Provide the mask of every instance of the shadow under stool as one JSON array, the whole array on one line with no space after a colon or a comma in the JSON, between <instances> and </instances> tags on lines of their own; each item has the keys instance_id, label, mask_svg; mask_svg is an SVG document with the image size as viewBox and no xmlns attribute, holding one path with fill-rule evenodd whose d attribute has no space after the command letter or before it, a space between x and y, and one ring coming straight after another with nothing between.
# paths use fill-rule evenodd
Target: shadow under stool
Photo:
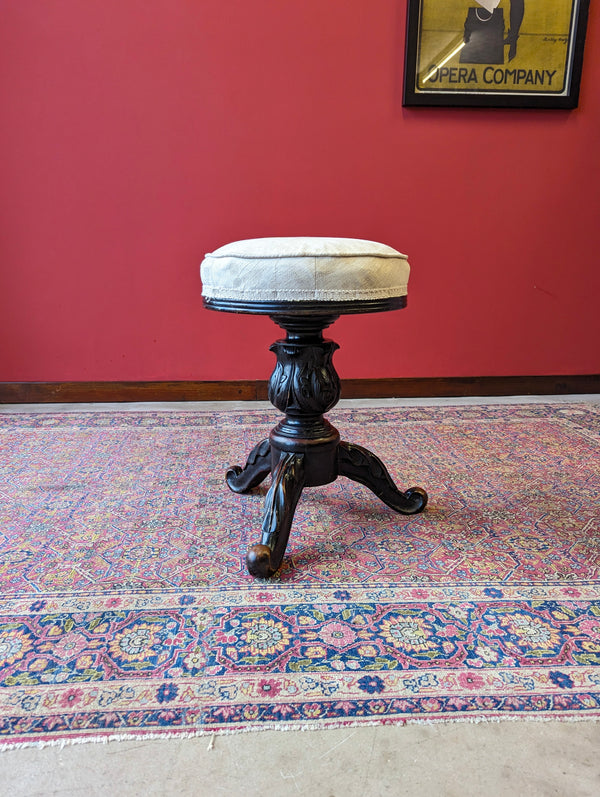
<instances>
[{"instance_id":1,"label":"shadow under stool","mask_svg":"<svg viewBox=\"0 0 600 797\"><path fill-rule=\"evenodd\" d=\"M339 344L323 337L323 331L341 315L389 311L405 307L409 267L406 256L383 244L358 239L336 238L262 238L230 243L205 256L201 268L204 304L210 310L267 315L287 333L270 347L278 359L269 382L268 395L270 402L285 415L266 438L253 447L243 468L235 465L226 472L227 483L233 492L244 493L253 489L271 473L272 479L266 498L260 543L250 546L246 558L247 570L255 577L265 578L273 575L282 564L296 507L303 488L328 484L343 475L366 486L394 511L408 515L423 511L428 501L426 490L414 486L403 492L397 488L382 461L366 448L341 440L338 431L324 416L340 399L340 381L331 359Z\"/></svg>"}]
</instances>

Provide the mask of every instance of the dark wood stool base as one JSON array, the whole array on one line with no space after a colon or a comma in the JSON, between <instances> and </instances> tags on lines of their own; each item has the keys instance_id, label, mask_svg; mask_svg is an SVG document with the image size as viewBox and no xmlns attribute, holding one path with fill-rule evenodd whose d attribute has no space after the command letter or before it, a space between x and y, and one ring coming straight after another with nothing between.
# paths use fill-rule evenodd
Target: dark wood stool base
<instances>
[{"instance_id":1,"label":"dark wood stool base","mask_svg":"<svg viewBox=\"0 0 600 797\"><path fill-rule=\"evenodd\" d=\"M253 448L244 467L234 466L227 471L226 480L231 490L238 493L249 492L272 473L272 482L266 497L261 542L249 547L246 560L248 570L254 577L265 578L272 576L279 568L284 556L297 503L304 487L324 485L334 481L339 476L346 476L368 487L385 503L396 512L409 515L423 511L428 499L426 491L418 486L402 492L396 487L383 462L367 449L341 440L338 431L322 416L338 402L340 395L340 381L332 363L332 355L339 345L322 337L323 330L337 318L340 312L337 305L330 314L315 314L315 307L303 314L296 307L287 314L274 307L239 309L215 301L206 305L216 309L266 313L287 332L286 338L275 342L271 347L277 357L277 363L269 383L269 399L286 417L272 430L269 437ZM374 311L371 309L354 308L353 312ZM388 306L376 309L394 309Z\"/></svg>"}]
</instances>

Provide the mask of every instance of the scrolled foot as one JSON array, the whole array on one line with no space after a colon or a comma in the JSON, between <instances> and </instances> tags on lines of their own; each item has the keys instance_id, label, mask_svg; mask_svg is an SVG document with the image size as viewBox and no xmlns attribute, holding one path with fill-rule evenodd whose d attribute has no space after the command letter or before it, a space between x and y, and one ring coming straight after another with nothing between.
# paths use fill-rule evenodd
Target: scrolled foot
<instances>
[{"instance_id":1,"label":"scrolled foot","mask_svg":"<svg viewBox=\"0 0 600 797\"><path fill-rule=\"evenodd\" d=\"M371 452L360 446L341 441L338 451L338 460L339 474L345 476L366 486L374 492L384 503L397 512L404 514L415 514L421 512L426 506L428 499L426 491L419 487L411 487L405 492L398 490L382 461Z\"/></svg>"},{"instance_id":2,"label":"scrolled foot","mask_svg":"<svg viewBox=\"0 0 600 797\"><path fill-rule=\"evenodd\" d=\"M428 495L424 488L418 487L410 487L404 493L404 495L409 502L416 507L410 512L415 514L421 512L426 507L428 500Z\"/></svg>"},{"instance_id":3,"label":"scrolled foot","mask_svg":"<svg viewBox=\"0 0 600 797\"><path fill-rule=\"evenodd\" d=\"M246 557L246 564L249 574L256 578L268 578L275 574L277 568L273 568L271 557L271 550L267 545L259 544L255 544L248 549Z\"/></svg>"},{"instance_id":4,"label":"scrolled foot","mask_svg":"<svg viewBox=\"0 0 600 797\"><path fill-rule=\"evenodd\" d=\"M262 482L270 472L271 468L270 447L269 439L267 438L253 448L248 457L246 464L243 469L239 466L233 466L226 471L226 481L229 487L233 492L240 493L245 493L252 489Z\"/></svg>"}]
</instances>

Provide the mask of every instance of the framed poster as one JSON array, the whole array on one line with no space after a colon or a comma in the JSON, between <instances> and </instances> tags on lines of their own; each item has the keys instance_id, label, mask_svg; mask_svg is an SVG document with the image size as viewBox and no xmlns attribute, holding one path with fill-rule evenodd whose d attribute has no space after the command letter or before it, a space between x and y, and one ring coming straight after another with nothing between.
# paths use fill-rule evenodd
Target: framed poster
<instances>
[{"instance_id":1,"label":"framed poster","mask_svg":"<svg viewBox=\"0 0 600 797\"><path fill-rule=\"evenodd\" d=\"M575 108L578 100L589 0L446 0L408 0L408 11L403 104L407 106L470 106L540 108Z\"/></svg>"}]
</instances>

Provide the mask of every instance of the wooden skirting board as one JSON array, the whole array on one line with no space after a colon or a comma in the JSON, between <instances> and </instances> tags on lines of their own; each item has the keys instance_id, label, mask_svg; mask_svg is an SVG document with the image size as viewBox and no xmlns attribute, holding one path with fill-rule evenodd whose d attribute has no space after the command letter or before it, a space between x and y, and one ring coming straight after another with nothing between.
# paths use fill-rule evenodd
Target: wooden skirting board
<instances>
[{"instance_id":1,"label":"wooden skirting board","mask_svg":"<svg viewBox=\"0 0 600 797\"><path fill-rule=\"evenodd\" d=\"M0 404L103 402L214 401L240 400L253 401L267 399L267 381L240 380L236 381L169 381L102 382L0 382ZM342 398L382 398L453 397L588 394L600 393L600 374L581 375L508 376L356 379L342 380Z\"/></svg>"}]
</instances>

